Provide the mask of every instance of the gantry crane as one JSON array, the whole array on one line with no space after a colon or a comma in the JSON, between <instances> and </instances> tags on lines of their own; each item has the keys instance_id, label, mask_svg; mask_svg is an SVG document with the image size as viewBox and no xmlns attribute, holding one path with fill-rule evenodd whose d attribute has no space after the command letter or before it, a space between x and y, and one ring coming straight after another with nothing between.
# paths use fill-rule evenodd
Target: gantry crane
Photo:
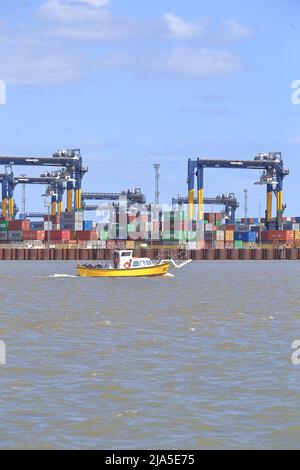
<instances>
[{"instance_id":1,"label":"gantry crane","mask_svg":"<svg viewBox=\"0 0 300 470\"><path fill-rule=\"evenodd\" d=\"M30 177L25 175L19 176L14 176L12 171L8 171L4 174L0 174L0 183L2 183L2 215L6 217L7 211L10 216L14 216L14 201L13 196L15 188L18 184L23 184L46 185L49 189L49 195L51 192L51 211L52 215L59 214L63 211L62 203L65 186L71 182L73 184L74 181L66 171L51 172L47 172L38 177ZM7 204L8 205L8 212L7 210Z\"/></svg>"},{"instance_id":2,"label":"gantry crane","mask_svg":"<svg viewBox=\"0 0 300 470\"><path fill-rule=\"evenodd\" d=\"M75 194L74 201L74 206L75 210L80 210L82 207L81 203L82 191L82 179L84 175L88 170L87 168L83 166L80 149L70 149L66 150L59 150L54 153L52 157L26 157L4 156L0 156L0 165L12 166L16 165L23 166L50 166L65 168L70 176L70 179L67 183L67 211L70 212L73 210L73 190ZM74 186L74 181L75 183L75 189Z\"/></svg>"},{"instance_id":3,"label":"gantry crane","mask_svg":"<svg viewBox=\"0 0 300 470\"><path fill-rule=\"evenodd\" d=\"M282 194L284 177L289 174L288 170L284 168L281 152L259 153L253 160L232 160L206 159L188 160L188 180L187 178L188 188L189 220L192 221L194 217L194 179L196 173L197 179L198 212L197 219L200 223L203 219L203 206L204 202L203 183L203 178L204 168L210 168L251 169L260 170L263 172L261 177L260 184L267 184L267 189L266 220L267 226L272 216L272 195L274 190L277 203L277 227L282 228L282 216L284 209Z\"/></svg>"},{"instance_id":4,"label":"gantry crane","mask_svg":"<svg viewBox=\"0 0 300 470\"><path fill-rule=\"evenodd\" d=\"M14 215L14 201L13 196L14 186L13 173L11 168L8 164L5 167L5 173L0 173L0 181L2 184L2 216L6 218L7 214L13 217Z\"/></svg>"},{"instance_id":5,"label":"gantry crane","mask_svg":"<svg viewBox=\"0 0 300 470\"><path fill-rule=\"evenodd\" d=\"M95 205L86 205L85 201L88 200L116 201L119 201L122 197L127 198L127 203L130 204L138 203L139 204L145 204L146 200L145 195L141 192L140 188L135 188L131 189L127 189L119 193L108 193L86 192L82 193L82 207L86 210L95 210L99 207Z\"/></svg>"},{"instance_id":6,"label":"gantry crane","mask_svg":"<svg viewBox=\"0 0 300 470\"><path fill-rule=\"evenodd\" d=\"M224 210L223 212L225 217L233 224L235 223L235 215L236 211L239 206L239 202L233 193L228 193L224 194L220 194L215 197L205 198L203 200L204 205L224 205ZM184 204L188 204L188 197L177 196L179 197L172 199L172 207L176 206L177 204L180 206ZM194 204L198 204L197 199L194 199Z\"/></svg>"}]
</instances>

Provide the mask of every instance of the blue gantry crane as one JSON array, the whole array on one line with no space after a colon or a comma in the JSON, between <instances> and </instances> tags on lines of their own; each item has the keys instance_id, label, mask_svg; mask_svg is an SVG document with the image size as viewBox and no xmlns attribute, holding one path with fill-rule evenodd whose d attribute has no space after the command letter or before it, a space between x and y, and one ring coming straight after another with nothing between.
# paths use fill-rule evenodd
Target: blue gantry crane
<instances>
[{"instance_id":1,"label":"blue gantry crane","mask_svg":"<svg viewBox=\"0 0 300 470\"><path fill-rule=\"evenodd\" d=\"M13 216L15 212L13 195L15 189L18 184L41 185L46 185L49 189L49 193L51 193L51 211L52 215L59 214L63 211L63 194L69 182L74 182L67 171L47 172L38 177L30 177L25 175L19 176L14 176L10 166L10 171L6 168L6 174L0 174L0 183L2 183L2 216Z\"/></svg>"},{"instance_id":2,"label":"blue gantry crane","mask_svg":"<svg viewBox=\"0 0 300 470\"><path fill-rule=\"evenodd\" d=\"M274 191L276 197L277 205L276 219L278 228L282 228L282 215L285 208L283 204L283 180L285 176L289 174L288 170L284 168L281 152L271 152L269 153L261 153L257 154L254 160L232 160L210 159L204 159L188 160L188 177L187 181L188 185L189 220L192 221L194 217L194 197L195 175L197 178L197 193L198 210L197 219L200 223L203 219L204 189L204 182L203 177L205 168L240 169L253 169L262 171L259 184L266 184L267 188L266 219L267 227L272 217L272 196Z\"/></svg>"},{"instance_id":3,"label":"blue gantry crane","mask_svg":"<svg viewBox=\"0 0 300 470\"><path fill-rule=\"evenodd\" d=\"M82 207L82 179L84 175L88 170L83 164L80 149L69 149L67 150L59 150L54 153L52 157L26 157L4 156L0 156L0 165L3 165L11 167L16 165L23 166L33 166L56 167L64 168L70 177L69 181L67 183L67 212L73 212L73 191L74 193L74 209L79 211ZM13 196L10 189L6 189L8 184L10 188L14 187L9 183L9 175L4 177L4 190L2 184L2 213L11 213L11 209L13 206ZM60 190L58 187L57 199L54 200L54 195L52 200L53 208L57 203L60 208L62 202ZM6 210L9 205L9 211Z\"/></svg>"},{"instance_id":4,"label":"blue gantry crane","mask_svg":"<svg viewBox=\"0 0 300 470\"><path fill-rule=\"evenodd\" d=\"M95 205L89 205L84 201L91 200L108 201L112 201L117 203L123 197L127 197L127 204L135 204L133 203L142 204L146 204L146 196L142 193L140 188L133 188L129 189L119 192L121 193L109 193L101 192L103 193L93 192L82 192L82 207L86 210L97 210L98 206L94 204Z\"/></svg>"},{"instance_id":5,"label":"blue gantry crane","mask_svg":"<svg viewBox=\"0 0 300 470\"><path fill-rule=\"evenodd\" d=\"M224 214L225 218L227 218L230 223L235 224L235 217L236 211L239 206L239 202L233 193L227 193L225 194L221 194L214 197L204 197L203 200L204 205L220 205L224 206ZM173 207L177 205L181 206L184 204L188 204L188 197L177 196L179 197L172 199L172 205ZM198 204L198 200L194 198L194 204Z\"/></svg>"}]
</instances>

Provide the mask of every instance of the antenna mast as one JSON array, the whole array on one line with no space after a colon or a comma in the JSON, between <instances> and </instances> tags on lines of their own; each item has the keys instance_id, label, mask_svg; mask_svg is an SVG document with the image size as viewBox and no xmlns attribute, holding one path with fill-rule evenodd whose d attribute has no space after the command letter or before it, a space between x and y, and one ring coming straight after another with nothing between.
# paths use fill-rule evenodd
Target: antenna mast
<instances>
[{"instance_id":1,"label":"antenna mast","mask_svg":"<svg viewBox=\"0 0 300 470\"><path fill-rule=\"evenodd\" d=\"M160 172L159 174L160 165L159 163L155 163L153 164L155 171L155 197L154 202L157 206L159 203L159 198L160 194L159 189L159 184Z\"/></svg>"}]
</instances>

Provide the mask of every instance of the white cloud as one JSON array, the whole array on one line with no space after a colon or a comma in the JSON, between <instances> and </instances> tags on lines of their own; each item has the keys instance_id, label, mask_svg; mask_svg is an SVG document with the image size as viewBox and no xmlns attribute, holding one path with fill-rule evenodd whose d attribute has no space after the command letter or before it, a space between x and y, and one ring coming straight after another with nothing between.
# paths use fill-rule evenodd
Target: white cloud
<instances>
[{"instance_id":1,"label":"white cloud","mask_svg":"<svg viewBox=\"0 0 300 470\"><path fill-rule=\"evenodd\" d=\"M161 18L152 21L138 20L129 17L113 15L109 7L109 0L46 0L38 10L38 18L45 20L45 31L56 36L78 39L117 39L129 37L157 37L163 38L168 37L177 41L188 40L201 41L203 46L218 42L239 41L249 38L252 34L252 29L239 23L236 19L232 18L227 19L221 23L217 23L209 19L198 19L194 21L187 21L172 12L168 12Z\"/></svg>"},{"instance_id":2,"label":"white cloud","mask_svg":"<svg viewBox=\"0 0 300 470\"><path fill-rule=\"evenodd\" d=\"M225 39L227 39L231 41L240 41L245 40L249 38L253 35L253 29L248 26L243 25L239 23L238 22L235 18L230 18L225 20L221 26L221 35L222 37L222 32Z\"/></svg>"},{"instance_id":3,"label":"white cloud","mask_svg":"<svg viewBox=\"0 0 300 470\"><path fill-rule=\"evenodd\" d=\"M148 66L162 72L173 73L187 77L194 78L199 78L220 77L229 75L238 71L242 68L242 63L238 56L228 51L218 50L212 50L204 48L197 48L179 47L171 50L162 57L158 58L154 63L150 63Z\"/></svg>"},{"instance_id":4,"label":"white cloud","mask_svg":"<svg viewBox=\"0 0 300 470\"><path fill-rule=\"evenodd\" d=\"M172 37L179 39L190 39L197 38L203 34L203 27L198 23L187 22L182 19L173 13L169 12L163 16L163 21L165 27Z\"/></svg>"},{"instance_id":5,"label":"white cloud","mask_svg":"<svg viewBox=\"0 0 300 470\"><path fill-rule=\"evenodd\" d=\"M175 39L182 40L202 40L205 42L229 42L242 41L250 38L253 34L253 30L248 26L240 24L235 18L229 18L220 23L216 23L208 19L197 20L192 22L188 22L178 16L174 12L169 12L162 17L162 25L168 34Z\"/></svg>"},{"instance_id":6,"label":"white cloud","mask_svg":"<svg viewBox=\"0 0 300 470\"><path fill-rule=\"evenodd\" d=\"M78 39L111 39L122 38L130 36L135 33L139 24L130 18L113 16L108 8L109 2L104 0L47 0L40 8L37 13L39 19L44 20L46 28L45 31L54 36Z\"/></svg>"},{"instance_id":7,"label":"white cloud","mask_svg":"<svg viewBox=\"0 0 300 470\"><path fill-rule=\"evenodd\" d=\"M87 4L93 6L97 8L101 8L105 6L108 6L110 2L110 0L70 0L70 3L78 3Z\"/></svg>"},{"instance_id":8,"label":"white cloud","mask_svg":"<svg viewBox=\"0 0 300 470\"><path fill-rule=\"evenodd\" d=\"M94 19L105 14L108 10L105 7L110 3L100 0L48 0L38 9L38 15L46 20L53 20L63 22L69 22L80 21L82 22ZM99 4L96 7L95 3Z\"/></svg>"},{"instance_id":9,"label":"white cloud","mask_svg":"<svg viewBox=\"0 0 300 470\"><path fill-rule=\"evenodd\" d=\"M46 43L38 41L35 44L30 37L29 41L25 36L20 36L12 42L5 41L3 37L0 46L0 76L6 83L16 85L44 86L45 85L62 83L66 81L79 79L82 75L86 67L86 59L79 55L65 52L54 46L50 46Z\"/></svg>"},{"instance_id":10,"label":"white cloud","mask_svg":"<svg viewBox=\"0 0 300 470\"><path fill-rule=\"evenodd\" d=\"M246 26L242 26L233 18L217 23L207 20L189 22L170 12L162 18L153 21L137 20L133 18L115 16L109 8L110 0L46 0L36 11L35 19L31 22L13 23L6 21L0 23L0 78L10 83L30 85L44 85L76 80L89 75L102 68L111 69L115 68L132 70L137 73L165 74L193 78L222 77L238 72L242 67L242 63L238 55L221 47L216 46L216 42L224 45L231 41L243 40L251 35L252 30ZM114 40L113 48L102 48L100 57L99 47L92 47L87 51L82 39L88 39L98 46L100 40ZM155 37L160 41L156 43L156 50L150 49L153 44L148 40ZM123 38L136 37L137 41L125 44ZM163 40L167 38L173 40L173 46ZM188 40L189 47L182 46ZM62 42L61 37L70 39ZM174 46L177 41L180 47Z\"/></svg>"}]
</instances>

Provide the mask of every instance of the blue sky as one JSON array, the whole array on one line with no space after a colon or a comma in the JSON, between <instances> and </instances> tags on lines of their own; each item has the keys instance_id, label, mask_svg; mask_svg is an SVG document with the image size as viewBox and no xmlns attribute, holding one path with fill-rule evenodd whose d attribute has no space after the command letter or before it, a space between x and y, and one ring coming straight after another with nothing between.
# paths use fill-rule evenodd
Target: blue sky
<instances>
[{"instance_id":1,"label":"blue sky","mask_svg":"<svg viewBox=\"0 0 300 470\"><path fill-rule=\"evenodd\" d=\"M0 6L0 80L5 81L7 89L6 105L0 105L1 142L0 154L48 156L60 148L80 148L90 171L83 180L83 190L100 191L116 191L130 187L141 187L150 203L153 199L154 183L153 161L161 162L161 201L167 203L173 196L186 193L187 158L191 157L252 159L257 152L281 151L290 175L285 179L284 198L288 215L300 215L299 187L300 106L292 103L292 82L300 78L297 49L300 37L298 20L300 7L296 0L283 2L279 0L249 1L152 0L148 2L137 0L42 0L7 1L2 0ZM205 195L213 196L221 192L235 192L242 204L244 187L249 189L249 214L256 215L259 203L265 204L265 187L252 185L260 176L254 171L207 170L205 174ZM28 206L35 210L44 207L40 197L42 187L28 190ZM39 169L15 167L15 173L40 174ZM16 191L17 203L21 204L21 192L19 187Z\"/></svg>"}]
</instances>

